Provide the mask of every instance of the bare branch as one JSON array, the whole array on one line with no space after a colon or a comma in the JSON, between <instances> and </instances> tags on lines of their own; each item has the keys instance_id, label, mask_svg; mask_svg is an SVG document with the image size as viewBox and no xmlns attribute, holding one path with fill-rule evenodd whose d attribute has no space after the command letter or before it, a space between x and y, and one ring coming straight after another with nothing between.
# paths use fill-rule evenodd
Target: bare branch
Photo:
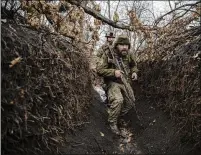
<instances>
[{"instance_id":1,"label":"bare branch","mask_svg":"<svg viewBox=\"0 0 201 155\"><path fill-rule=\"evenodd\" d=\"M119 1L118 3L115 11L117 11L120 1L120 0Z\"/></svg>"},{"instance_id":2,"label":"bare branch","mask_svg":"<svg viewBox=\"0 0 201 155\"><path fill-rule=\"evenodd\" d=\"M85 12L91 15L95 18L104 22L105 23L106 23L111 26L115 28L123 29L127 30L132 31L132 30L129 25L127 25L119 24L101 15L101 14L94 10L88 7L83 5L83 4L78 1L70 0L68 0L69 3L73 5L79 6L83 8Z\"/></svg>"},{"instance_id":3,"label":"bare branch","mask_svg":"<svg viewBox=\"0 0 201 155\"><path fill-rule=\"evenodd\" d=\"M171 10L173 10L171 5L170 0L168 0L169 4Z\"/></svg>"},{"instance_id":4,"label":"bare branch","mask_svg":"<svg viewBox=\"0 0 201 155\"><path fill-rule=\"evenodd\" d=\"M193 10L187 9L177 9L179 10L188 11L198 14L196 15L201 15L201 13L198 12Z\"/></svg>"},{"instance_id":5,"label":"bare branch","mask_svg":"<svg viewBox=\"0 0 201 155\"><path fill-rule=\"evenodd\" d=\"M168 12L160 17L156 20L154 25L156 26L163 18L169 14L170 14L175 11L180 9L181 8L188 6L193 7L200 3L201 3L199 0L198 2L197 2L193 4L186 4L176 8Z\"/></svg>"}]
</instances>

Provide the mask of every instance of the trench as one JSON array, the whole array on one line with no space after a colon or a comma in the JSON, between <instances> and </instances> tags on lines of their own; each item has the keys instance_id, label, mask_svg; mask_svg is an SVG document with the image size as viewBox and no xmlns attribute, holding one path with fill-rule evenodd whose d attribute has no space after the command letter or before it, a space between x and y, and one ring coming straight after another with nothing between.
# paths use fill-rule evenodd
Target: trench
<instances>
[{"instance_id":1,"label":"trench","mask_svg":"<svg viewBox=\"0 0 201 155\"><path fill-rule=\"evenodd\" d=\"M180 154L195 153L195 151L191 145L184 142L182 142L180 135L177 131L178 131L175 123L165 113L155 106L154 101L150 101L149 99L139 99L136 101L136 105L140 113L140 122L137 121L136 115L134 110L132 108L129 112L124 118L126 125L119 124L120 130L126 133L126 137L121 137L116 135L112 133L107 122L107 117L108 117L106 105L102 101L100 94L94 90L92 95L94 96L92 105L89 109L89 116L90 114L89 122L80 127L78 130L70 132L66 135L66 139L68 139L68 143L64 146L61 149L62 154L127 154Z\"/></svg>"},{"instance_id":2,"label":"trench","mask_svg":"<svg viewBox=\"0 0 201 155\"><path fill-rule=\"evenodd\" d=\"M38 32L16 26L17 34L10 30L6 24L4 27L4 40L2 40L2 49L4 50L3 55L7 59L3 59L3 70L4 80L8 80L13 92L5 91L9 88L4 81L4 92L3 97L9 100L13 98L5 95L15 94L19 97L18 90L15 90L6 75L8 74L11 80L15 81L15 75L19 75L20 80L15 83L20 84L24 82L20 77L27 77L20 74L27 75L23 67L28 64L27 70L30 71L31 66L33 66L31 71L33 71L32 80L27 80L28 82L32 82L32 85L26 84L31 91L35 86L33 80L33 76L36 76L34 81L41 81L38 74L43 72L45 70L37 70L36 63L40 64L47 63L46 75L50 75L49 80L54 80L53 75L49 68L52 67L49 62L36 60L34 59L38 56L51 58L58 68L53 68L56 70L63 70L62 74L57 74L57 79L64 79L61 84L59 80L53 82L57 83L59 81L58 86L60 89L64 86L63 90L73 89L71 91L61 91L58 94L58 89L53 84L54 91L53 93L58 95L56 100L51 100L55 95L51 95L44 99L44 103L51 103L51 102L59 104L66 105L66 102L60 102L61 97L66 100L67 93L71 93L77 97L79 97L80 105L82 108L83 113L79 113L79 107L73 116L75 116L77 125L76 129L69 129L65 135L65 142L63 146L58 149L61 154L190 154L200 153L200 150L194 148L193 144L187 142L185 137L181 137L179 130L173 120L171 120L170 116L157 107L154 100L137 95L136 107L140 113L140 122L137 121L135 111L131 110L124 118L126 125L120 124L120 129L125 132L127 136L124 138L116 135L112 133L107 122L108 115L106 106L102 101L99 94L94 90L90 91L90 80L84 77L89 77L89 72L85 72L87 67L83 67L83 72L79 71L82 76L78 76L80 81L76 80L68 80L72 77L67 78L71 65L66 63L62 65L52 58L50 54L54 55L58 55L55 51L50 49L57 49L56 45L52 48L51 42L46 41L46 49L40 53L36 47L35 52L35 56L33 56L34 48L30 50L26 45L28 41L31 43L35 43L33 47L40 46L37 41ZM18 55L17 52L26 60L30 53L34 61L27 60L20 63L12 70L8 68L10 61ZM75 65L81 62L80 66L85 66L86 61L80 61L76 58L81 58L72 48L71 51L74 51L75 55L67 53L67 57L72 55L72 65ZM9 111L4 116L7 114L13 114L12 125L17 122L15 113L11 113L9 108L4 102L3 106ZM17 141L14 143L12 140L7 146L9 151L10 144L19 144L21 148L15 145L11 146L13 147L22 149L27 148ZM92 94L89 92L93 92L93 100L91 104L88 103L92 101L88 97ZM14 42L8 37L13 38L13 34L18 40ZM84 115L89 115L89 119L81 119ZM45 86L43 91L41 87L40 93L48 91ZM69 106L66 110L73 111L73 106ZM6 125L8 117L4 117L3 121ZM23 44L23 46L18 47L19 39ZM37 110L44 111L49 109L45 107ZM19 130L14 126L9 126L16 130L17 134ZM21 116L19 111L19 120L25 116ZM63 130L67 126L61 126ZM82 122L80 125L78 117ZM77 104L76 99L74 100L76 106ZM8 33L6 33L5 29L8 29ZM4 47L4 43L9 44ZM67 66L66 71L63 66ZM45 123L43 127L48 127ZM73 62L77 59L77 63ZM78 70L78 66L74 67ZM89 109L85 108L89 105ZM34 127L38 127L39 123ZM41 101L38 101L39 106ZM9 128L6 128L6 133ZM70 44L67 51L69 51ZM23 72L20 72L20 68ZM50 116L54 118L52 114ZM31 148L34 146L28 146ZM75 91L74 89L77 86Z\"/></svg>"}]
</instances>

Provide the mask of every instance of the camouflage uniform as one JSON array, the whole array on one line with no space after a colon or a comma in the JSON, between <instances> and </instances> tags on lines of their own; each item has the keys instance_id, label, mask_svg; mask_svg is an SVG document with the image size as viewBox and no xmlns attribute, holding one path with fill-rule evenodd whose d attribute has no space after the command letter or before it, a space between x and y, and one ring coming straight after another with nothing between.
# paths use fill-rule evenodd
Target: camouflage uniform
<instances>
[{"instance_id":1,"label":"camouflage uniform","mask_svg":"<svg viewBox=\"0 0 201 155\"><path fill-rule=\"evenodd\" d=\"M107 93L109 104L110 106L108 111L109 115L108 121L111 123L117 124L117 120L120 115L123 115L127 113L132 107L132 105L128 102L128 98L125 90L125 86L122 83L120 79L115 77L115 70L117 70L117 69L111 58L109 55L110 52L108 48L102 55L101 60L97 65L97 71L98 75L103 77L105 82L107 86ZM127 72L130 76L131 78L131 74L134 72L138 72L137 65L135 61L134 57L129 51L127 55L122 57L123 62L126 67ZM115 52L115 56L120 57L116 54L117 52L115 48L119 42L115 41L114 44L113 51ZM126 42L129 46L130 49L130 42ZM117 40L119 40L118 37Z\"/></svg>"},{"instance_id":2,"label":"camouflage uniform","mask_svg":"<svg viewBox=\"0 0 201 155\"><path fill-rule=\"evenodd\" d=\"M110 46L108 42L107 42L104 44L98 49L97 54L96 56L100 58L101 58L103 54L108 48L108 46Z\"/></svg>"},{"instance_id":3,"label":"camouflage uniform","mask_svg":"<svg viewBox=\"0 0 201 155\"><path fill-rule=\"evenodd\" d=\"M100 61L103 54L107 50L109 46L112 47L111 43L112 45L112 43L108 41L106 41L105 44L102 45L98 50L96 56L97 56L96 59L96 67L98 63ZM113 31L108 31L110 32L106 33L105 37L108 39L109 38L115 38L114 33ZM101 77L96 78L98 79L98 84L100 84L103 88L104 89L105 89L105 85L103 81L103 78Z\"/></svg>"},{"instance_id":4,"label":"camouflage uniform","mask_svg":"<svg viewBox=\"0 0 201 155\"><path fill-rule=\"evenodd\" d=\"M100 47L100 48L97 53L97 57L101 58L102 54L107 50L108 46L111 46L109 42L107 40L106 43ZM110 32L106 33L105 37L108 38L115 38L114 33L113 31L108 31Z\"/></svg>"}]
</instances>

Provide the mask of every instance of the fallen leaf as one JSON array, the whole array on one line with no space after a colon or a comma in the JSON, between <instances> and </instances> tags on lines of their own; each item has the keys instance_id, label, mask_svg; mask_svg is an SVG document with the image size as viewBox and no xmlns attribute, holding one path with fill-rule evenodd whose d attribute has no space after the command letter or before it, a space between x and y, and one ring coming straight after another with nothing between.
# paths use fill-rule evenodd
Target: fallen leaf
<instances>
[{"instance_id":1,"label":"fallen leaf","mask_svg":"<svg viewBox=\"0 0 201 155\"><path fill-rule=\"evenodd\" d=\"M15 59L11 61L11 65L8 66L11 68L18 63L21 62L22 58L20 57L16 58Z\"/></svg>"},{"instance_id":2,"label":"fallen leaf","mask_svg":"<svg viewBox=\"0 0 201 155\"><path fill-rule=\"evenodd\" d=\"M100 132L100 134L103 138L104 137L104 133Z\"/></svg>"}]
</instances>

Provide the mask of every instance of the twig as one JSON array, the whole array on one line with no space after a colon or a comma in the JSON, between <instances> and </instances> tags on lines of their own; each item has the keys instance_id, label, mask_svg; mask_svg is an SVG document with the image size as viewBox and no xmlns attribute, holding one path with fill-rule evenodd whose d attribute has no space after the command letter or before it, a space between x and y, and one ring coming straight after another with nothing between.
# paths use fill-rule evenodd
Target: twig
<instances>
[{"instance_id":1,"label":"twig","mask_svg":"<svg viewBox=\"0 0 201 155\"><path fill-rule=\"evenodd\" d=\"M156 20L154 26L156 26L160 21L161 20L166 16L175 11L183 7L190 6L192 7L200 3L201 3L200 1L198 2L197 2L193 4L186 4L172 10L163 15Z\"/></svg>"}]
</instances>

